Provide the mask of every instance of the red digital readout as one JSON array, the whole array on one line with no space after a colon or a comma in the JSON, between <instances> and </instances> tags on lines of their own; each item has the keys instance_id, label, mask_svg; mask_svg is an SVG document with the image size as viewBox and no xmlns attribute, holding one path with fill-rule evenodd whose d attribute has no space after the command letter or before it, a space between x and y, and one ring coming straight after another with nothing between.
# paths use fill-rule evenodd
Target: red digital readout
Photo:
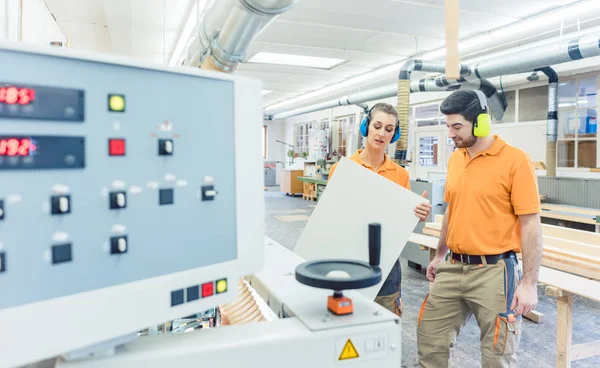
<instances>
[{"instance_id":1,"label":"red digital readout","mask_svg":"<svg viewBox=\"0 0 600 368\"><path fill-rule=\"evenodd\" d=\"M36 147L29 138L8 138L6 139L0 139L0 156L28 156L37 149Z\"/></svg>"},{"instance_id":2,"label":"red digital readout","mask_svg":"<svg viewBox=\"0 0 600 368\"><path fill-rule=\"evenodd\" d=\"M14 104L23 105L31 104L30 103L35 100L35 90L28 88L22 88L11 86L2 86L0 89L0 104L2 103L12 105Z\"/></svg>"}]
</instances>

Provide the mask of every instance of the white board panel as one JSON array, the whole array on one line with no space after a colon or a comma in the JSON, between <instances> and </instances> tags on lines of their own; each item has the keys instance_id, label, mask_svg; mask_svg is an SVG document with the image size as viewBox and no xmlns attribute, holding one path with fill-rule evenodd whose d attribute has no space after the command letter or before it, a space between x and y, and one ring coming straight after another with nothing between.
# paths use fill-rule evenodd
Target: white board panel
<instances>
[{"instance_id":1,"label":"white board panel","mask_svg":"<svg viewBox=\"0 0 600 368\"><path fill-rule=\"evenodd\" d=\"M381 223L381 267L383 275L380 284L359 291L369 298L374 299L417 224L418 220L413 209L420 203L428 202L428 200L377 174L348 159L343 157L336 168L335 173L329 182L296 245L294 252L306 260L329 259L348 259L368 262L368 223Z\"/></svg>"}]
</instances>

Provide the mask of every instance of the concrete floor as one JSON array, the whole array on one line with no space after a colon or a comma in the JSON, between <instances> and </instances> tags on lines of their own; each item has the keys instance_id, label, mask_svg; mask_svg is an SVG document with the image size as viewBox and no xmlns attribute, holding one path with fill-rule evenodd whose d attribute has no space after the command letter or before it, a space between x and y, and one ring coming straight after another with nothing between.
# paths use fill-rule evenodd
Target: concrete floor
<instances>
[{"instance_id":1,"label":"concrete floor","mask_svg":"<svg viewBox=\"0 0 600 368\"><path fill-rule=\"evenodd\" d=\"M544 290L541 286L538 291L539 299L537 310L545 315L544 323L537 324L525 319L521 343L518 351L519 367L555 367L556 351L556 298L545 297ZM266 236L292 250L307 221L297 217L297 221L290 221L290 215L310 215L316 203L297 197L290 197L278 192L278 188L274 187L265 192L265 226ZM420 306L429 288L424 273L408 267L406 260L402 260L403 281L402 285L404 302L403 331L402 343L403 359L402 367L418 367L416 340L416 322ZM573 344L577 344L600 340L600 304L580 297L573 297ZM456 345L451 352L451 367L481 367L479 345L479 329L473 317L461 332ZM600 368L600 356L572 362L572 368Z\"/></svg>"}]
</instances>

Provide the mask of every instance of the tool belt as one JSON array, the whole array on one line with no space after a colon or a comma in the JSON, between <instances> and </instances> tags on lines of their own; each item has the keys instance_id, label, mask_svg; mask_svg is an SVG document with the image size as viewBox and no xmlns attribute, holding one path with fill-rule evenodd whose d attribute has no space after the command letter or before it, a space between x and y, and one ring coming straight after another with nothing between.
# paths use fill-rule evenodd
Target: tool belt
<instances>
[{"instance_id":1,"label":"tool belt","mask_svg":"<svg viewBox=\"0 0 600 368\"><path fill-rule=\"evenodd\" d=\"M497 255L483 255L485 256L478 255L474 255L458 254L453 252L449 253L453 263L458 262L465 264L496 264L500 259L515 258L517 257L515 252L510 251ZM485 262L483 261L485 258Z\"/></svg>"}]
</instances>

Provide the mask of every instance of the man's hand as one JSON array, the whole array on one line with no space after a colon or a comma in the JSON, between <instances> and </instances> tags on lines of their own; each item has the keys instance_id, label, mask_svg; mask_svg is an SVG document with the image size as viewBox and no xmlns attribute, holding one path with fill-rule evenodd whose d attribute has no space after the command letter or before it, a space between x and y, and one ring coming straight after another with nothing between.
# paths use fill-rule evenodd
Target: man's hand
<instances>
[{"instance_id":1,"label":"man's hand","mask_svg":"<svg viewBox=\"0 0 600 368\"><path fill-rule=\"evenodd\" d=\"M525 315L529 313L534 310L538 302L537 288L536 285L532 285L527 283L521 283L517 288L512 301L510 309L515 311L516 315Z\"/></svg>"},{"instance_id":2,"label":"man's hand","mask_svg":"<svg viewBox=\"0 0 600 368\"><path fill-rule=\"evenodd\" d=\"M436 273L437 267L444 257L435 257L429 264L427 268L426 276L429 281L434 282L436 275Z\"/></svg>"},{"instance_id":3,"label":"man's hand","mask_svg":"<svg viewBox=\"0 0 600 368\"><path fill-rule=\"evenodd\" d=\"M420 222L425 222L430 213L432 207L430 203L424 203L417 205L415 209L415 214L420 220ZM422 197L426 198L427 196L427 190L426 190L422 193Z\"/></svg>"}]
</instances>

